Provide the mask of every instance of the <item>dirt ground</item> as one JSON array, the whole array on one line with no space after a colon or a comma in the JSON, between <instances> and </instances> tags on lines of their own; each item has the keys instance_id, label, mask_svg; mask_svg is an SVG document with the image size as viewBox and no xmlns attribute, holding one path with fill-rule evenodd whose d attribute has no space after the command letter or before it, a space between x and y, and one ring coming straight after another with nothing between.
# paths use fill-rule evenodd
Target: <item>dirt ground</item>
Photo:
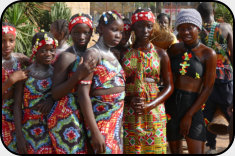
<instances>
[{"instance_id":1,"label":"dirt ground","mask_svg":"<svg viewBox=\"0 0 235 156\"><path fill-rule=\"evenodd\" d=\"M218 135L216 139L216 150L218 153L222 152L222 154L225 150L225 154L228 146L229 146L229 135ZM187 145L185 141L183 141L183 152L184 154L188 154ZM205 152L207 152L209 149L206 145L204 151ZM169 147L168 150L167 154L170 154Z\"/></svg>"}]
</instances>

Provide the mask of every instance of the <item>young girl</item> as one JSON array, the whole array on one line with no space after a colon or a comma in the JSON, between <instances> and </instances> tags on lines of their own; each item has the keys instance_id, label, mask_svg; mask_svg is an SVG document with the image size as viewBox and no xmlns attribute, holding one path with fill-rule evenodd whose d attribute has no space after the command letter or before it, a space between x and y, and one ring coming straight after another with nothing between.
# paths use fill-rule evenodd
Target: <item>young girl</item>
<instances>
[{"instance_id":1,"label":"young girl","mask_svg":"<svg viewBox=\"0 0 235 156\"><path fill-rule=\"evenodd\" d=\"M13 95L13 85L17 82L23 80L27 78L27 72L21 70L21 66L24 65L29 65L29 58L24 55L21 53L15 53L13 52L15 47L16 37L16 29L13 25L6 23L2 23L2 134L3 142L6 146L7 148L13 152L17 152L16 143L15 128L14 124L13 111L13 102L14 104Z\"/></svg>"},{"instance_id":2,"label":"young girl","mask_svg":"<svg viewBox=\"0 0 235 156\"><path fill-rule=\"evenodd\" d=\"M164 50L154 46L150 41L150 38L153 31L153 27L155 20L155 18L151 10L137 9L132 16L132 30L134 31L136 38L132 47L125 53L122 64L126 75L126 93L124 115L124 153L135 154L166 154L167 150L166 133L166 116L165 112L164 101L170 96L173 91L173 83L169 58L167 54ZM158 84L160 80L160 76L162 77L165 88L160 92L157 84Z\"/></svg>"},{"instance_id":3,"label":"young girl","mask_svg":"<svg viewBox=\"0 0 235 156\"><path fill-rule=\"evenodd\" d=\"M81 56L85 51L88 43L92 34L92 22L87 14L75 14L71 19L69 26L69 32L72 37L74 45L64 52L60 54L57 60L54 65L54 71L52 91L52 98L56 101L53 108L51 112L48 116L48 123L49 133L52 140L53 146L57 154L82 154L87 153L86 134L84 129L83 120L79 108L77 97L75 93L78 86L78 82L82 79L83 75L89 74L93 69L95 65L91 59L88 63L82 63L81 65L82 60Z\"/></svg>"},{"instance_id":4,"label":"young girl","mask_svg":"<svg viewBox=\"0 0 235 156\"><path fill-rule=\"evenodd\" d=\"M65 51L65 50L69 48L69 46L67 42L69 35L68 23L67 20L63 19L59 19L55 21L51 24L50 29L50 31L55 38L57 41L58 39L58 47L56 49L56 55L57 57L60 53Z\"/></svg>"},{"instance_id":5,"label":"young girl","mask_svg":"<svg viewBox=\"0 0 235 156\"><path fill-rule=\"evenodd\" d=\"M124 51L125 53L130 46L130 43L128 42L130 38L131 32L131 22L128 18L124 18L123 20L124 24L124 30L122 36L122 38L120 42L116 47L112 48L111 49L112 53L113 51L115 55L119 61L120 63L124 55Z\"/></svg>"},{"instance_id":6,"label":"young girl","mask_svg":"<svg viewBox=\"0 0 235 156\"><path fill-rule=\"evenodd\" d=\"M27 153L32 154L53 154L52 146L48 131L47 124L46 115L50 112L50 108L54 105L50 94L52 82L53 68L51 64L55 56L56 42L51 34L44 32L39 33L35 34L32 40L33 53L31 59L35 58L35 62L26 69L30 71L29 72L28 80L19 82L16 87L17 91L16 91L14 108L15 122L17 141L17 146L19 153L23 154ZM23 104L23 115L22 112L22 102Z\"/></svg>"},{"instance_id":7,"label":"young girl","mask_svg":"<svg viewBox=\"0 0 235 156\"><path fill-rule=\"evenodd\" d=\"M78 93L78 99L81 109L83 115L87 126L87 130L88 136L91 142L94 153L108 153L117 154L123 153L123 148L121 139L120 134L121 128L121 124L123 112L125 89L124 72L121 66L118 61L114 55L109 49L118 45L121 40L122 36L123 28L124 24L119 14L114 11L110 11L108 12L104 12L99 21L99 24L97 28L100 36L98 42L92 47L87 50L84 57L84 62L87 62L89 57L92 57L95 61L96 67L95 71L80 82Z\"/></svg>"},{"instance_id":8,"label":"young girl","mask_svg":"<svg viewBox=\"0 0 235 156\"><path fill-rule=\"evenodd\" d=\"M206 138L206 131L205 124L201 108L207 99L212 90L216 74L216 53L210 48L201 43L200 43L198 35L202 28L202 19L199 12L194 9L182 9L177 16L175 26L183 42L172 45L168 52L171 62L172 71L174 79L174 83L175 89L173 93L166 103L166 111L172 119L167 124L167 137L171 153L176 154L182 154L182 138L185 137L188 147L189 154L204 154L204 145Z\"/></svg>"}]
</instances>

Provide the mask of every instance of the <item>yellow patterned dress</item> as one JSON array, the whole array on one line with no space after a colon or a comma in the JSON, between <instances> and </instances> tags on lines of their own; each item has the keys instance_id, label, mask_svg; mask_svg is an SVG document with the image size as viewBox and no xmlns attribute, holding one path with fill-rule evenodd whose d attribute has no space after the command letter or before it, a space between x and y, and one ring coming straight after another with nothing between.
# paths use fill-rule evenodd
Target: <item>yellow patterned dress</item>
<instances>
[{"instance_id":1,"label":"yellow patterned dress","mask_svg":"<svg viewBox=\"0 0 235 156\"><path fill-rule=\"evenodd\" d=\"M125 104L124 111L123 126L124 124L124 153L137 154L165 154L167 149L166 134L166 117L164 104L159 105L144 115L138 116L136 115L134 110L127 101ZM147 104L157 98L159 91L157 84L161 78L159 78L160 72L160 59L158 53L153 45L151 43L151 50L148 52L144 52L138 49L130 48L124 56L123 61L123 68L125 72L126 76L126 99L130 98L134 96L145 97ZM146 78L154 81L150 83L145 81Z\"/></svg>"}]
</instances>

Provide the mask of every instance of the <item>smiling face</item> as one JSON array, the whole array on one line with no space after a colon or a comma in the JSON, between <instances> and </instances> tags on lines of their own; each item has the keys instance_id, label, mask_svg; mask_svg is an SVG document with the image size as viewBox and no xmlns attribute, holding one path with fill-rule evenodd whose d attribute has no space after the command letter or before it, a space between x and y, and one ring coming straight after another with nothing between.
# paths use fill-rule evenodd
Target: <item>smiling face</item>
<instances>
[{"instance_id":1,"label":"smiling face","mask_svg":"<svg viewBox=\"0 0 235 156\"><path fill-rule=\"evenodd\" d=\"M38 50L36 54L36 62L41 64L45 64L46 65L51 64L54 59L56 51L54 47L55 46L51 44L47 44L45 45Z\"/></svg>"},{"instance_id":2,"label":"smiling face","mask_svg":"<svg viewBox=\"0 0 235 156\"><path fill-rule=\"evenodd\" d=\"M167 17L165 16L160 16L162 17L158 20L159 24L161 27L162 28L166 30L168 30L169 26L169 21Z\"/></svg>"},{"instance_id":3,"label":"smiling face","mask_svg":"<svg viewBox=\"0 0 235 156\"><path fill-rule=\"evenodd\" d=\"M141 20L143 21L139 21L137 22L133 25L133 29L135 33L136 39L137 42L141 42L148 43L151 35L153 31L153 22L149 21Z\"/></svg>"},{"instance_id":4,"label":"smiling face","mask_svg":"<svg viewBox=\"0 0 235 156\"><path fill-rule=\"evenodd\" d=\"M189 23L185 23L180 25L179 25L177 29L178 31L179 36L185 44L192 44L196 42L198 38L199 32L199 28L193 24Z\"/></svg>"},{"instance_id":5,"label":"smiling face","mask_svg":"<svg viewBox=\"0 0 235 156\"><path fill-rule=\"evenodd\" d=\"M107 25L102 25L101 28L101 33L103 37L104 41L105 44L109 47L113 47L117 46L120 42L122 38L122 34L124 26L124 24L122 20L120 19L118 19L116 20L111 23Z\"/></svg>"},{"instance_id":6,"label":"smiling face","mask_svg":"<svg viewBox=\"0 0 235 156\"><path fill-rule=\"evenodd\" d=\"M72 28L71 35L74 45L78 48L82 48L86 47L88 43L90 40L92 33L92 31L88 25L83 23L80 23L78 24Z\"/></svg>"},{"instance_id":7,"label":"smiling face","mask_svg":"<svg viewBox=\"0 0 235 156\"><path fill-rule=\"evenodd\" d=\"M9 59L11 54L14 50L15 46L16 38L13 34L9 34L10 33L6 34L3 34L2 37L2 57L6 59Z\"/></svg>"}]
</instances>

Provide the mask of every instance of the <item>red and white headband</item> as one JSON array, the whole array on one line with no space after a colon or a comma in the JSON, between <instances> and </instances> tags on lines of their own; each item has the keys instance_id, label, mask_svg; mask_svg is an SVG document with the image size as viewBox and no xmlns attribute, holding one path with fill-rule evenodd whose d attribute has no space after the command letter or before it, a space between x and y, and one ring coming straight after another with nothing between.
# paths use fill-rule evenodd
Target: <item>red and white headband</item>
<instances>
[{"instance_id":1,"label":"red and white headband","mask_svg":"<svg viewBox=\"0 0 235 156\"><path fill-rule=\"evenodd\" d=\"M57 45L58 47L58 41L53 39L53 38L47 36L47 34L45 34L44 37L44 39L39 42L39 39L37 39L35 45L34 45L32 50L32 54L30 58L30 60L31 62L34 56L40 48L41 48L45 45L48 44L48 45L52 44L54 47L55 49Z\"/></svg>"},{"instance_id":2,"label":"red and white headband","mask_svg":"<svg viewBox=\"0 0 235 156\"><path fill-rule=\"evenodd\" d=\"M129 24L124 24L124 31L130 31L131 29L131 25Z\"/></svg>"},{"instance_id":3,"label":"red and white headband","mask_svg":"<svg viewBox=\"0 0 235 156\"><path fill-rule=\"evenodd\" d=\"M150 21L154 23L155 22L155 18L154 14L150 11L146 11L148 12L139 12L132 15L132 26L135 22L143 20L148 21Z\"/></svg>"},{"instance_id":4,"label":"red and white headband","mask_svg":"<svg viewBox=\"0 0 235 156\"><path fill-rule=\"evenodd\" d=\"M92 21L88 18L83 16L79 16L75 18L70 21L69 25L69 29L70 33L72 29L76 24L82 23L87 24L93 31L92 25Z\"/></svg>"},{"instance_id":5,"label":"red and white headband","mask_svg":"<svg viewBox=\"0 0 235 156\"><path fill-rule=\"evenodd\" d=\"M10 26L2 26L2 35L5 34L14 34L12 35L16 36L16 29L14 27Z\"/></svg>"}]
</instances>

